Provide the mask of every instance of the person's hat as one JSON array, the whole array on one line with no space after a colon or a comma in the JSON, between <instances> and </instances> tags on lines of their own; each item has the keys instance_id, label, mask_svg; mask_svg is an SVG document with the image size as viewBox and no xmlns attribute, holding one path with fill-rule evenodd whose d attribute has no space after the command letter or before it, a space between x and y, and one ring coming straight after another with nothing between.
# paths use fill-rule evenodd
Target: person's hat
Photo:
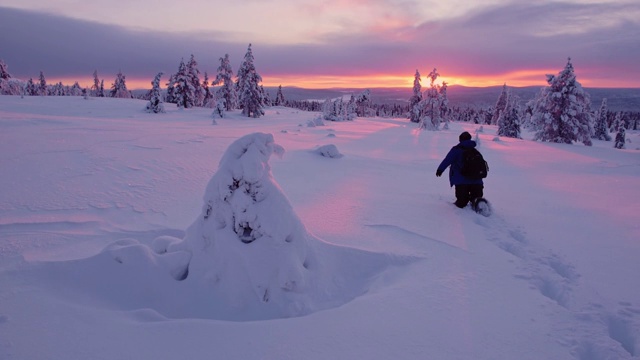
<instances>
[{"instance_id":1,"label":"person's hat","mask_svg":"<svg viewBox=\"0 0 640 360\"><path fill-rule=\"evenodd\" d=\"M459 141L461 142L467 140L471 140L472 138L471 134L470 133L465 131L459 135Z\"/></svg>"}]
</instances>

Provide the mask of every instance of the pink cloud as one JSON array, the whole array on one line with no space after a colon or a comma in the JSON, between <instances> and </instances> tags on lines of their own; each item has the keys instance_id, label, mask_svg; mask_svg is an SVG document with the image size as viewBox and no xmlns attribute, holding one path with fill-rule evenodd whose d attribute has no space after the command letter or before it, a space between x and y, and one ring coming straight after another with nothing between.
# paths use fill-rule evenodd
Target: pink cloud
<instances>
[{"instance_id":1,"label":"pink cloud","mask_svg":"<svg viewBox=\"0 0 640 360\"><path fill-rule=\"evenodd\" d=\"M425 73L436 66L444 78L476 84L545 85L544 73L561 71L568 56L573 57L579 81L586 86L616 87L640 87L640 68L636 65L640 54L637 39L640 35L640 21L614 21L611 14L599 28L593 23L582 32L564 32L543 35L531 30L543 22L546 27L577 12L582 16L591 16L595 19L601 14L634 13L634 5L612 4L519 4L487 7L454 19L427 22L414 26L408 9L379 17L375 22L364 21L353 31L345 31L338 26L335 32L318 29L320 41L294 45L254 44L253 48L257 69L264 78L316 78L321 82L340 77L360 84L368 78L373 82L383 78L411 78L417 68ZM234 69L240 64L248 43L234 43L218 40L229 38L225 33L185 34L131 31L123 28L0 7L0 21L13 31L0 33L4 59L15 77L35 77L41 69L47 76L60 78L85 77L96 69L103 74L114 74L120 69L130 78L150 79L159 71L170 73L176 70L180 59L195 54L203 71L208 71L210 76L215 72L219 57L230 54ZM354 10L369 4L372 12L388 3L387 1L366 2L359 0L333 0L327 5L303 5L307 11L329 11L333 5Z\"/></svg>"}]
</instances>

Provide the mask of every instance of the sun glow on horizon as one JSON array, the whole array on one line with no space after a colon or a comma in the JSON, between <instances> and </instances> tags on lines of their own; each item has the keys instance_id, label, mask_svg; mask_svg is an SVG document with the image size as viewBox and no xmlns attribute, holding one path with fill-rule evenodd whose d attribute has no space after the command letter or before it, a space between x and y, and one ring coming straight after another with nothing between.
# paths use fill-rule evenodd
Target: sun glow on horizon
<instances>
[{"instance_id":1,"label":"sun glow on horizon","mask_svg":"<svg viewBox=\"0 0 640 360\"><path fill-rule=\"evenodd\" d=\"M310 89L350 88L413 88L414 75L384 74L358 75L317 75L313 76L303 75L271 75L265 74L261 85L265 87L296 87ZM441 76L435 81L439 86L445 81L449 86L458 85L468 87L485 87L506 85L513 87L538 86L546 86L546 74L557 74L559 69L529 69L490 75L461 75L453 74L446 76ZM630 79L626 82L617 82L606 79L591 78L578 76L578 80L584 87L605 88L636 88L640 86L634 80ZM46 82L51 85L61 82L67 86L71 86L77 81L81 87L90 89L93 84L93 77L73 78L68 77L60 78L49 77ZM150 89L152 78L144 78L127 76L126 82L128 90L137 90ZM115 76L107 76L104 80L104 91L109 91L115 79ZM423 74L421 84L423 89L429 86L429 79ZM161 88L165 90L169 75L165 75L161 80Z\"/></svg>"},{"instance_id":2,"label":"sun glow on horizon","mask_svg":"<svg viewBox=\"0 0 640 360\"><path fill-rule=\"evenodd\" d=\"M357 76L327 75L314 77L293 75L269 76L263 76L263 86L293 86L312 89L335 88L374 88L378 87L399 88L413 88L414 75L380 74ZM441 76L435 81L439 85L445 82L449 85L459 85L469 87L481 87L498 86L506 83L510 86L536 86L545 84L545 74L555 72L540 70L526 70L506 74L486 76L479 76L475 75L469 76L459 75ZM422 75L421 84L423 88L429 85L429 79Z\"/></svg>"}]
</instances>

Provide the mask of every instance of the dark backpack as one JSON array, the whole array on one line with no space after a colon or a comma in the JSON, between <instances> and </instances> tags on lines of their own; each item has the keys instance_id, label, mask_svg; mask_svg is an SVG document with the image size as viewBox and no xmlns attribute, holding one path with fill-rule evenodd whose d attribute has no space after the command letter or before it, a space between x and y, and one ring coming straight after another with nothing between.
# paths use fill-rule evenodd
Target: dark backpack
<instances>
[{"instance_id":1,"label":"dark backpack","mask_svg":"<svg viewBox=\"0 0 640 360\"><path fill-rule=\"evenodd\" d=\"M481 153L477 149L470 147L471 148L461 147L463 151L462 156L462 162L460 170L460 174L465 177L474 180L486 178L488 174L489 168L488 163L484 159Z\"/></svg>"}]
</instances>

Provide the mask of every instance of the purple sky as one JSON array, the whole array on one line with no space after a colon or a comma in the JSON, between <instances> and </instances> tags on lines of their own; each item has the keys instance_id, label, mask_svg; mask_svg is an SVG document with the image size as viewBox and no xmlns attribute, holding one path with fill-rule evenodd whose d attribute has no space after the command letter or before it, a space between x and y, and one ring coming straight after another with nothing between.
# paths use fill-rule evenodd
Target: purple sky
<instances>
[{"instance_id":1,"label":"purple sky","mask_svg":"<svg viewBox=\"0 0 640 360\"><path fill-rule=\"evenodd\" d=\"M228 52L235 72L251 42L256 66L266 86L345 87L410 86L416 69L425 77L433 67L451 84L482 86L507 84L512 86L545 85L545 73L559 73L570 55L579 81L587 87L640 87L640 3L636 0L601 1L539 1L526 3L514 0L432 2L424 0L332 0L321 2L306 0L239 0L222 6L217 1L191 0L182 2L113 0L107 3L72 0L0 0L0 59L4 60L13 76L21 79L36 78L42 70L49 81L89 81L94 70L110 85L119 69L127 76L128 83L147 85L157 72L174 73L182 57L187 60L193 52L202 70L214 76L221 57Z\"/></svg>"}]
</instances>

